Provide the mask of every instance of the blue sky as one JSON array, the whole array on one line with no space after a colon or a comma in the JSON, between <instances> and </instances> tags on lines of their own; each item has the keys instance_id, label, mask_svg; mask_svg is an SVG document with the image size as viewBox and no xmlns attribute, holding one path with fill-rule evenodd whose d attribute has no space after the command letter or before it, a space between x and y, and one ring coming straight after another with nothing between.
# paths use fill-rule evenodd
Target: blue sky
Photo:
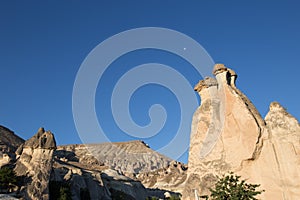
<instances>
[{"instance_id":1,"label":"blue sky","mask_svg":"<svg viewBox=\"0 0 300 200\"><path fill-rule=\"evenodd\" d=\"M58 144L82 143L74 124L72 112L72 91L77 72L87 55L101 42L114 35L126 30L143 27L162 27L178 31L187 35L201 44L215 61L223 63L237 72L238 76L237 85L257 107L264 117L271 101L279 101L295 118L300 119L299 69L300 37L300 24L299 1L286 1L176 1L21 1L0 1L0 67L1 71L0 86L1 93L0 104L0 124L9 128L25 139L29 138L42 126L54 133ZM116 60L108 70L107 75L99 83L96 95L96 110L99 121L111 141L122 141L137 139L124 134L114 122L109 108L112 85L123 72L137 65L150 62L163 63L176 69L186 76L193 86L201 78L186 61L177 56L164 51L147 49L129 53ZM148 109L152 104L157 103L164 105L168 116L165 126L157 136L145 140L153 149L158 149L171 139L179 126L180 114L177 100L170 91L157 85L146 85L135 92L130 103L130 111L135 122L141 125L149 124ZM180 160L186 162L187 158L185 154Z\"/></svg>"}]
</instances>

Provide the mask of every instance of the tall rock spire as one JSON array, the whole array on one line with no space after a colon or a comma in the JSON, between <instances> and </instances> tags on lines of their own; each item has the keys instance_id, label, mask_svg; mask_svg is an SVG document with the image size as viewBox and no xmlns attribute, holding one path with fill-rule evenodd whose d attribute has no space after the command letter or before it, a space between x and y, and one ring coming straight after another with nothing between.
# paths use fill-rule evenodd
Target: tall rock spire
<instances>
[{"instance_id":1,"label":"tall rock spire","mask_svg":"<svg viewBox=\"0 0 300 200\"><path fill-rule=\"evenodd\" d=\"M273 103L270 108L270 112L267 116L265 121L252 103L235 85L237 74L232 70L226 67L222 64L215 64L213 71L216 79L210 78L206 78L198 83L195 87L201 98L201 104L194 114L191 131L190 147L188 163L188 178L186 184L186 190L183 194L183 199L194 199L191 194L195 194L194 189L201 195L209 194L209 188L214 184L218 177L230 171L237 173L254 183L259 183L267 191L260 196L264 199L276 199L280 194L286 199L296 199L295 193L300 197L300 189L295 191L296 186L300 181L299 163L300 157L300 133L298 121L293 119L279 106ZM274 166L273 175L265 170L271 166ZM288 144L295 150L294 154L288 150ZM287 144L287 137L296 139ZM289 165L284 164L284 158L288 160ZM278 125L278 118L284 121ZM279 184L287 188L278 188ZM287 181L294 178L298 179L294 181ZM288 159L283 156L288 154ZM280 141L273 138L281 138ZM289 135L289 130L293 130ZM297 168L290 166L299 166ZM264 173L268 178L264 177Z\"/></svg>"},{"instance_id":2,"label":"tall rock spire","mask_svg":"<svg viewBox=\"0 0 300 200\"><path fill-rule=\"evenodd\" d=\"M17 154L18 160L16 164L15 171L19 176L25 176L32 181L26 182L21 192L27 199L38 200L49 200L49 186L50 174L52 170L53 160L53 154L56 148L56 144L54 136L50 131L45 131L44 128L40 128L34 136L28 140L17 150Z\"/></svg>"}]
</instances>

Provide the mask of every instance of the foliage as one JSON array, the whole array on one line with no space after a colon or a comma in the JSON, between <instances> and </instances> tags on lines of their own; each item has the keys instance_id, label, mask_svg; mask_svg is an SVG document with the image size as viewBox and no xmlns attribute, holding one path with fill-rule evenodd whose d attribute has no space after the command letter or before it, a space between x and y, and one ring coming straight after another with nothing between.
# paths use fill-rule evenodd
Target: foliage
<instances>
[{"instance_id":1,"label":"foliage","mask_svg":"<svg viewBox=\"0 0 300 200\"><path fill-rule=\"evenodd\" d=\"M4 167L0 169L0 189L3 193L3 191L8 191L14 187L17 182L17 177L14 171L11 169L7 167Z\"/></svg>"},{"instance_id":2,"label":"foliage","mask_svg":"<svg viewBox=\"0 0 300 200\"><path fill-rule=\"evenodd\" d=\"M158 198L153 196L151 197L147 197L146 200L158 200Z\"/></svg>"},{"instance_id":3,"label":"foliage","mask_svg":"<svg viewBox=\"0 0 300 200\"><path fill-rule=\"evenodd\" d=\"M265 191L263 190L257 191L257 188L261 185L257 184L249 184L244 181L246 180L240 180L241 177L233 174L233 172L232 172L227 175L220 178L216 184L214 189L210 189L211 195L210 194L210 199L215 200L258 200L254 197L259 194L260 194Z\"/></svg>"},{"instance_id":4,"label":"foliage","mask_svg":"<svg viewBox=\"0 0 300 200\"><path fill-rule=\"evenodd\" d=\"M50 200L71 200L71 194L70 185L66 183L57 181L50 181L49 186L49 188Z\"/></svg>"},{"instance_id":5,"label":"foliage","mask_svg":"<svg viewBox=\"0 0 300 200\"><path fill-rule=\"evenodd\" d=\"M176 196L177 195L173 195L169 198L166 199L171 200L180 200L180 197Z\"/></svg>"}]
</instances>

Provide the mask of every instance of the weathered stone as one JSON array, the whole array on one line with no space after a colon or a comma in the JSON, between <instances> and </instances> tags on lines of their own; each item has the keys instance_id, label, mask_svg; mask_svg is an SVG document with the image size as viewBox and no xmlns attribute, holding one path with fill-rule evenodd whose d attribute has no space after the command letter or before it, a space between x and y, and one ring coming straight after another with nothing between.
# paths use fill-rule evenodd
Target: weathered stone
<instances>
[{"instance_id":1,"label":"weathered stone","mask_svg":"<svg viewBox=\"0 0 300 200\"><path fill-rule=\"evenodd\" d=\"M122 173L136 173L154 171L161 168L167 167L171 161L171 159L154 151L147 146L144 142L140 141L132 141L128 142L105 143L99 144L75 145L69 145L57 147L60 155L55 154L60 157L64 157L69 156L71 151L76 154L76 158L78 159L80 163L87 164L104 165L116 170ZM73 159L75 158L73 155Z\"/></svg>"},{"instance_id":2,"label":"weathered stone","mask_svg":"<svg viewBox=\"0 0 300 200\"><path fill-rule=\"evenodd\" d=\"M45 131L44 128L39 128L38 132L31 138L24 143L24 148L28 147L30 148L37 149L35 148L52 149L56 149L56 142L53 135L50 131Z\"/></svg>"},{"instance_id":3,"label":"weathered stone","mask_svg":"<svg viewBox=\"0 0 300 200\"><path fill-rule=\"evenodd\" d=\"M211 77L207 77L203 80L200 80L196 86L194 88L195 91L199 92L204 88L208 88L213 86L217 86L218 85L216 79L210 78Z\"/></svg>"},{"instance_id":4,"label":"weathered stone","mask_svg":"<svg viewBox=\"0 0 300 200\"><path fill-rule=\"evenodd\" d=\"M289 200L298 199L300 195L300 126L298 121L291 115L277 102L271 103L269 111L265 118L267 129L268 127L268 137L264 138L261 153L257 159L244 163L243 167L238 173L250 181L260 183L262 188L266 190L261 196L262 199L282 199Z\"/></svg>"},{"instance_id":5,"label":"weathered stone","mask_svg":"<svg viewBox=\"0 0 300 200\"><path fill-rule=\"evenodd\" d=\"M264 120L250 100L239 90L235 87L236 73L232 70L227 68L222 64L216 64L213 71L217 81L217 85L210 85L208 88L205 83L207 79L201 81L196 85L195 90L198 91L201 98L201 105L196 111L193 117L190 146L188 165L188 175L183 194L183 199L187 200L194 199L194 191L201 195L205 195L209 194L209 189L216 181L218 177L230 171L237 173L252 183L257 183L261 184L261 188L267 190L259 197L263 199L297 199L300 195L300 130L298 121L289 114L277 103L272 103L270 107L270 111Z\"/></svg>"},{"instance_id":6,"label":"weathered stone","mask_svg":"<svg viewBox=\"0 0 300 200\"><path fill-rule=\"evenodd\" d=\"M49 199L49 186L50 174L52 170L53 160L53 153L56 148L55 140L53 134L49 131L45 132L43 128L40 128L37 133L37 134L25 142L21 149L18 150L19 153L22 152L16 164L15 171L18 176L26 176L26 181L25 186L21 192L24 195L25 199L41 200L45 200Z\"/></svg>"},{"instance_id":7,"label":"weathered stone","mask_svg":"<svg viewBox=\"0 0 300 200\"><path fill-rule=\"evenodd\" d=\"M227 69L224 64L222 64L218 63L220 64L215 64L213 71L213 73L215 76L219 73L221 73L225 71L227 71Z\"/></svg>"}]
</instances>

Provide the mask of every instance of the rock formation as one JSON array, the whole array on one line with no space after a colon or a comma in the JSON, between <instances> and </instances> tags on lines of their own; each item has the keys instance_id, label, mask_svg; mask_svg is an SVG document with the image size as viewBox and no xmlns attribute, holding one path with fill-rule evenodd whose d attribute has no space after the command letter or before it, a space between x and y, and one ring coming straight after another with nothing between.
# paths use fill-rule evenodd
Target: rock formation
<instances>
[{"instance_id":1,"label":"rock formation","mask_svg":"<svg viewBox=\"0 0 300 200\"><path fill-rule=\"evenodd\" d=\"M8 164L15 160L15 152L18 147L25 141L13 133L12 131L7 128L0 125L0 168L3 166Z\"/></svg>"},{"instance_id":2,"label":"rock formation","mask_svg":"<svg viewBox=\"0 0 300 200\"><path fill-rule=\"evenodd\" d=\"M59 193L62 186L69 191L72 199L77 200L85 199L84 195L88 195L90 199L97 200L126 199L130 200L139 199L145 199L148 197L164 198L165 195L180 195L167 188L176 188L179 184L183 188L182 184L186 177L186 166L170 159L150 149L148 145L141 141L136 141L113 143L82 145L68 145L56 147L54 136L51 132L40 128L37 133L31 138L23 143L19 142L19 149L17 145L12 146L16 157L11 164L15 165L14 170L22 182L18 184L19 188L15 189L14 196L20 197L27 200L32 199L51 199L55 193ZM5 141L16 136L10 131L0 136L1 141ZM3 127L3 130L9 130ZM17 141L11 141L12 144Z\"/></svg>"},{"instance_id":3,"label":"rock formation","mask_svg":"<svg viewBox=\"0 0 300 200\"><path fill-rule=\"evenodd\" d=\"M37 134L25 142L8 129L0 125L0 167L9 164L22 180L21 187L17 188L15 195L24 199L44 200L53 198L63 186L73 200L87 199L98 200L125 199L132 200L153 197L162 199L168 196L183 194L182 200L195 200L195 194L204 195L209 194L209 189L217 181L218 177L229 172L234 172L250 183L261 184L260 189L266 190L258 197L265 200L274 199L292 200L300 197L300 123L284 109L280 104L275 102L271 103L269 111L264 120L253 104L235 85L237 74L232 70L227 68L222 64L216 64L213 71L215 78L206 78L200 81L195 87L201 98L201 105L195 112L193 117L188 165L175 161L154 151L142 141L136 141L98 144L57 146L52 132L40 128Z\"/></svg>"},{"instance_id":4,"label":"rock formation","mask_svg":"<svg viewBox=\"0 0 300 200\"><path fill-rule=\"evenodd\" d=\"M100 165L104 165L116 170L120 173L126 174L130 174L144 172L148 172L167 167L172 160L169 158L154 151L150 148L142 141L131 141L127 142L104 143L98 144L74 145L70 145L62 146L58 147L56 154L61 157L72 159L69 155L63 155L63 153L72 152L76 155L80 162L81 163L91 164L92 163L96 163Z\"/></svg>"},{"instance_id":5,"label":"rock formation","mask_svg":"<svg viewBox=\"0 0 300 200\"><path fill-rule=\"evenodd\" d=\"M263 145L259 157L253 161L249 161L243 164L242 169L238 171L239 174L250 181L260 183L262 188L266 190L261 196L262 199L280 199L289 200L298 199L300 195L300 126L297 120L292 116L277 102L271 103L269 111L265 118L266 125L268 129L268 134L263 140Z\"/></svg>"},{"instance_id":6,"label":"rock formation","mask_svg":"<svg viewBox=\"0 0 300 200\"><path fill-rule=\"evenodd\" d=\"M147 188L157 188L174 192L178 193L182 193L184 191L185 185L185 181L187 177L187 165L184 164L176 161L172 161L166 168L162 168L154 171L147 172L143 172L136 175L136 178Z\"/></svg>"},{"instance_id":7,"label":"rock formation","mask_svg":"<svg viewBox=\"0 0 300 200\"><path fill-rule=\"evenodd\" d=\"M54 155L55 159L54 168L54 172L51 177L51 181L58 181L68 183L71 187L72 199L80 199L80 190L88 189L91 199L115 199L118 195L122 195L125 199L145 199L153 196L163 198L165 192L176 194L168 190L171 186L175 186L175 183L182 183L179 178L182 177L185 181L186 173L186 166L176 162L150 149L148 145L141 141L131 141L129 142L105 143L100 144L78 145L67 145L58 147ZM182 176L178 176L181 171ZM155 185L158 181L160 185Z\"/></svg>"},{"instance_id":8,"label":"rock formation","mask_svg":"<svg viewBox=\"0 0 300 200\"><path fill-rule=\"evenodd\" d=\"M198 194L205 195L209 194L209 189L221 175L231 171L237 173L251 182L261 184L261 188L267 190L260 197L266 199L295 199L300 196L300 173L299 169L300 159L300 131L298 121L290 115L277 103L272 103L270 107L270 111L264 120L251 102L241 91L237 89L235 83L237 76L233 70L227 68L222 64L216 64L213 71L216 79L210 78L206 78L198 83L195 87L201 98L201 105L196 111L193 117L188 165L188 178L186 182L186 187L183 196L184 200L194 199L194 191L196 190Z\"/></svg>"},{"instance_id":9,"label":"rock formation","mask_svg":"<svg viewBox=\"0 0 300 200\"><path fill-rule=\"evenodd\" d=\"M25 177L25 183L20 192L24 195L25 199L40 200L45 200L49 199L49 185L50 175L52 170L53 160L53 153L56 148L56 143L53 135L50 131L46 131L41 127L36 134L22 145L21 145L17 151L17 157L18 159L16 163L15 171L17 175Z\"/></svg>"}]
</instances>

